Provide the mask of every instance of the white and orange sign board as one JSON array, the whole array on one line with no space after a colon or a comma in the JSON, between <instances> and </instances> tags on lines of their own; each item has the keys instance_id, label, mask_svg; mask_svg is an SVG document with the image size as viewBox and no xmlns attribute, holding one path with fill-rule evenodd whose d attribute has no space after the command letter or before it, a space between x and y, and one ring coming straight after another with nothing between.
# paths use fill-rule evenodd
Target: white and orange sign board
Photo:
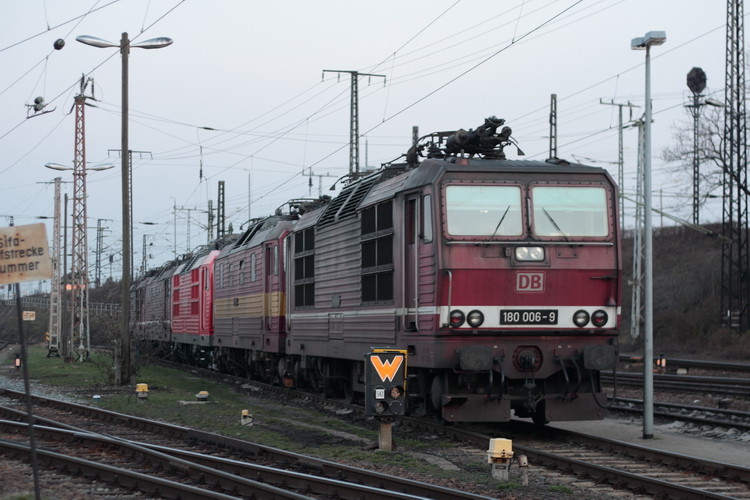
<instances>
[{"instance_id":1,"label":"white and orange sign board","mask_svg":"<svg viewBox=\"0 0 750 500\"><path fill-rule=\"evenodd\" d=\"M387 348L373 348L372 352L367 355L368 361L368 365L367 370L370 374L368 381L375 384L390 383L405 380L407 364L406 358L407 354L406 350Z\"/></svg>"},{"instance_id":2,"label":"white and orange sign board","mask_svg":"<svg viewBox=\"0 0 750 500\"><path fill-rule=\"evenodd\" d=\"M396 355L390 359L383 360L380 355L375 354L370 357L370 361L381 382L387 382L385 381L393 382L404 360L404 355Z\"/></svg>"},{"instance_id":3,"label":"white and orange sign board","mask_svg":"<svg viewBox=\"0 0 750 500\"><path fill-rule=\"evenodd\" d=\"M26 281L52 279L52 265L49 253L45 225L40 223L29 225L0 228L0 284L16 283Z\"/></svg>"}]
</instances>

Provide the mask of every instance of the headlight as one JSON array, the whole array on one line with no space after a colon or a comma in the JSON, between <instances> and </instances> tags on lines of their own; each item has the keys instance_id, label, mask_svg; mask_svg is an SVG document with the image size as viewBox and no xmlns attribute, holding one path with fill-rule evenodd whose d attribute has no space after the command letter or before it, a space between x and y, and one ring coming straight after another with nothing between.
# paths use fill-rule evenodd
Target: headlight
<instances>
[{"instance_id":1,"label":"headlight","mask_svg":"<svg viewBox=\"0 0 750 500\"><path fill-rule=\"evenodd\" d=\"M543 247L516 247L515 250L515 259L518 261L543 261L545 257L544 251Z\"/></svg>"},{"instance_id":2,"label":"headlight","mask_svg":"<svg viewBox=\"0 0 750 500\"><path fill-rule=\"evenodd\" d=\"M450 326L456 328L461 326L464 322L465 317L463 312L459 310L453 310L450 314L449 320Z\"/></svg>"},{"instance_id":3,"label":"headlight","mask_svg":"<svg viewBox=\"0 0 750 500\"><path fill-rule=\"evenodd\" d=\"M600 327L604 326L608 320L608 316L606 312L602 310L597 310L592 314L591 319L592 322L595 326Z\"/></svg>"},{"instance_id":4,"label":"headlight","mask_svg":"<svg viewBox=\"0 0 750 500\"><path fill-rule=\"evenodd\" d=\"M467 323L472 327L476 328L482 325L484 320L484 316L482 312L478 310L473 310L468 313L467 318Z\"/></svg>"},{"instance_id":5,"label":"headlight","mask_svg":"<svg viewBox=\"0 0 750 500\"><path fill-rule=\"evenodd\" d=\"M583 327L587 325L589 321L589 314L583 310L579 310L574 314L573 319L574 324L579 327Z\"/></svg>"}]
</instances>

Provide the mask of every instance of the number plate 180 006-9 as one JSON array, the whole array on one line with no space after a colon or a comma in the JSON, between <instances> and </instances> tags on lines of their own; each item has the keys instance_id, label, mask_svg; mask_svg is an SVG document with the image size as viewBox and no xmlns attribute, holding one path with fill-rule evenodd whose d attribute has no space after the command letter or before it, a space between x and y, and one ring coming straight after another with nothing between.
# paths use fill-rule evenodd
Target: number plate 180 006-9
<instances>
[{"instance_id":1,"label":"number plate 180 006-9","mask_svg":"<svg viewBox=\"0 0 750 500\"><path fill-rule=\"evenodd\" d=\"M556 325L558 317L558 310L500 310L500 325Z\"/></svg>"}]
</instances>

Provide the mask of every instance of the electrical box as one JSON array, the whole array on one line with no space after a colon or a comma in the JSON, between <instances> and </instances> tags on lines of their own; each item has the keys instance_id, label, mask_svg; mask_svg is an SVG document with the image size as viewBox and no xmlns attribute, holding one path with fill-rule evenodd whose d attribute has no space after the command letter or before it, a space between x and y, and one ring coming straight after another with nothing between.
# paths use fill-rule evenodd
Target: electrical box
<instances>
[{"instance_id":1,"label":"electrical box","mask_svg":"<svg viewBox=\"0 0 750 500\"><path fill-rule=\"evenodd\" d=\"M406 410L406 390L407 350L384 348L373 348L372 352L365 354L365 412L367 416L393 416L404 415Z\"/></svg>"}]
</instances>

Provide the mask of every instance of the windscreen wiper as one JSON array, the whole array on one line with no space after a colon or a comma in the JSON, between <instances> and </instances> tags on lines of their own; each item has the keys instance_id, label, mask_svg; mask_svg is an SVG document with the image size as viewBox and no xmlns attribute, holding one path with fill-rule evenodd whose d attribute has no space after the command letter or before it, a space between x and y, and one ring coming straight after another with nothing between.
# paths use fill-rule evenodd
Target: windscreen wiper
<instances>
[{"instance_id":1,"label":"windscreen wiper","mask_svg":"<svg viewBox=\"0 0 750 500\"><path fill-rule=\"evenodd\" d=\"M490 239L493 239L496 235L499 228L505 219L511 205L509 204L507 208L505 210L495 229L492 234Z\"/></svg>"},{"instance_id":2,"label":"windscreen wiper","mask_svg":"<svg viewBox=\"0 0 750 500\"><path fill-rule=\"evenodd\" d=\"M542 209L545 215L552 224L557 231L562 235L566 242L570 243L569 239L565 233L554 219L544 207L542 207Z\"/></svg>"}]
</instances>

